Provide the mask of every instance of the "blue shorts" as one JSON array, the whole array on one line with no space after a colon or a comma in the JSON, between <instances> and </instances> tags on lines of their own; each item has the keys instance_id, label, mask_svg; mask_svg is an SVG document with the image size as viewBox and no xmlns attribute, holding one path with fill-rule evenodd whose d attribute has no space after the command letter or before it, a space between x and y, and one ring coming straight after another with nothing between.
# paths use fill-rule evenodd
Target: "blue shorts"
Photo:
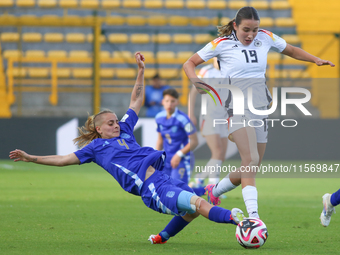
<instances>
[{"instance_id":1,"label":"blue shorts","mask_svg":"<svg viewBox=\"0 0 340 255\"><path fill-rule=\"evenodd\" d=\"M187 212L194 213L190 210L182 211L178 208L177 202L179 194L184 190L189 192L195 195L192 189L185 183L179 180L174 179L165 174L161 171L156 170L143 184L141 191L141 196L143 201L146 206L160 213L184 216Z\"/></svg>"},{"instance_id":2,"label":"blue shorts","mask_svg":"<svg viewBox=\"0 0 340 255\"><path fill-rule=\"evenodd\" d=\"M186 157L182 159L177 167L177 168L172 169L171 166L166 165L163 170L164 172L174 179L177 179L182 181L187 184L189 183L191 174L191 169L194 169L193 164L194 166L194 157L192 156L186 156Z\"/></svg>"}]
</instances>

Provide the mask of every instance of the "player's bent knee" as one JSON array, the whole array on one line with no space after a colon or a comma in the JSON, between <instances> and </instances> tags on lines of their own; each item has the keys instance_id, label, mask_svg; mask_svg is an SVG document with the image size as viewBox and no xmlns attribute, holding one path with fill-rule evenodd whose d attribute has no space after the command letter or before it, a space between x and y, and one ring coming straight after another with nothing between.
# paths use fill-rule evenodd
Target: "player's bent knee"
<instances>
[{"instance_id":1,"label":"player's bent knee","mask_svg":"<svg viewBox=\"0 0 340 255\"><path fill-rule=\"evenodd\" d=\"M189 214L193 214L196 212L196 208L195 204L192 204L192 200L194 200L196 199L192 197L199 197L192 193L184 190L180 192L180 193L177 200L177 206L179 211L185 211Z\"/></svg>"}]
</instances>

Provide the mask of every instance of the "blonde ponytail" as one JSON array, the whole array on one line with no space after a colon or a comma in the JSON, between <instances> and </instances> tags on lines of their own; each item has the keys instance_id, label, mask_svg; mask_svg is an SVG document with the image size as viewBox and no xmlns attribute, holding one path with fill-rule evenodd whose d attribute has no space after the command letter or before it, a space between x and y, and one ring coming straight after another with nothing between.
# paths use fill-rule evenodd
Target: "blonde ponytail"
<instances>
[{"instance_id":1,"label":"blonde ponytail","mask_svg":"<svg viewBox=\"0 0 340 255\"><path fill-rule=\"evenodd\" d=\"M72 141L81 148L85 146L90 143L93 139L101 138L101 135L97 132L96 127L95 121L97 121L97 117L105 113L113 113L113 112L109 110L105 110L98 113L99 114L89 116L83 127L78 128L78 130L80 135Z\"/></svg>"},{"instance_id":2,"label":"blonde ponytail","mask_svg":"<svg viewBox=\"0 0 340 255\"><path fill-rule=\"evenodd\" d=\"M218 37L220 37L229 36L234 30L233 26L233 22L235 22L235 19L232 19L228 24L221 26L217 26L218 32Z\"/></svg>"}]
</instances>

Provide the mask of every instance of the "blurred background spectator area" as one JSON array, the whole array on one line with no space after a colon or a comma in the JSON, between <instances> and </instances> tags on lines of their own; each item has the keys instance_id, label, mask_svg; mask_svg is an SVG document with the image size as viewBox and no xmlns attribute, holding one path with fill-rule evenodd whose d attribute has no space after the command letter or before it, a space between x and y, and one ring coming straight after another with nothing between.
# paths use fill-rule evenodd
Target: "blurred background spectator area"
<instances>
[{"instance_id":1,"label":"blurred background spectator area","mask_svg":"<svg viewBox=\"0 0 340 255\"><path fill-rule=\"evenodd\" d=\"M323 3L318 0L256 0L252 1L228 0L47 0L0 0L0 117L5 118L16 116L73 116L82 117L99 111L103 108L113 109L119 115L125 111L129 103L129 96L136 77L136 67L133 52L140 51L145 55L147 68L145 74L146 84L150 86L152 77L158 74L165 84L176 88L181 93L180 102L182 107L186 107L190 85L182 69L183 63L193 54L216 37L216 26L228 23L235 15L239 8L250 5L258 9L261 19L260 27L271 31L282 37L289 43L300 47L321 58L330 60L338 66L334 68L326 67L317 68L312 64L295 61L274 52L269 53L267 77L269 87L295 86L309 88L312 93L311 105L315 110L313 115L322 118L339 118L339 59L340 1L330 0Z\"/></svg>"}]
</instances>

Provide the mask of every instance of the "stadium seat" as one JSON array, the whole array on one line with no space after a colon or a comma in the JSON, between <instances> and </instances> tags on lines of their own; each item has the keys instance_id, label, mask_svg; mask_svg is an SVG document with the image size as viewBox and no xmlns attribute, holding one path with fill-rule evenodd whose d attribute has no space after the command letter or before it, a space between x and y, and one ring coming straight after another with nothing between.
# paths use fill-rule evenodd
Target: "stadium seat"
<instances>
[{"instance_id":1,"label":"stadium seat","mask_svg":"<svg viewBox=\"0 0 340 255\"><path fill-rule=\"evenodd\" d=\"M195 35L194 36L194 42L197 44L206 44L213 40L215 38L212 35L208 34L197 34Z\"/></svg>"},{"instance_id":2,"label":"stadium seat","mask_svg":"<svg viewBox=\"0 0 340 255\"><path fill-rule=\"evenodd\" d=\"M88 43L92 43L93 41L93 34L89 34L86 36L86 40ZM106 42L106 38L105 35L100 35L100 39L99 39L101 43L105 43Z\"/></svg>"},{"instance_id":3,"label":"stadium seat","mask_svg":"<svg viewBox=\"0 0 340 255\"><path fill-rule=\"evenodd\" d=\"M46 23L52 24L59 23L62 19L62 17L55 15L43 15L42 17L41 15L41 20L39 21L43 24L47 24Z\"/></svg>"},{"instance_id":4,"label":"stadium seat","mask_svg":"<svg viewBox=\"0 0 340 255\"><path fill-rule=\"evenodd\" d=\"M167 44L171 43L171 36L168 34L157 34L152 36L152 41L155 43L163 44Z\"/></svg>"},{"instance_id":5,"label":"stadium seat","mask_svg":"<svg viewBox=\"0 0 340 255\"><path fill-rule=\"evenodd\" d=\"M110 9L119 8L120 6L120 0L102 0L101 2L101 6L105 9Z\"/></svg>"},{"instance_id":6,"label":"stadium seat","mask_svg":"<svg viewBox=\"0 0 340 255\"><path fill-rule=\"evenodd\" d=\"M100 51L100 59L103 59L101 60L106 59L110 59L111 57L111 53L108 51Z\"/></svg>"},{"instance_id":7,"label":"stadium seat","mask_svg":"<svg viewBox=\"0 0 340 255\"><path fill-rule=\"evenodd\" d=\"M44 36L44 41L50 43L59 43L64 41L64 34L60 33L46 33Z\"/></svg>"},{"instance_id":8,"label":"stadium seat","mask_svg":"<svg viewBox=\"0 0 340 255\"><path fill-rule=\"evenodd\" d=\"M133 58L134 60L134 58L133 54L129 51L114 51L113 54L113 58L116 62L123 63L131 61Z\"/></svg>"},{"instance_id":9,"label":"stadium seat","mask_svg":"<svg viewBox=\"0 0 340 255\"><path fill-rule=\"evenodd\" d=\"M177 44L188 44L192 43L192 36L189 34L174 34L173 37L173 42Z\"/></svg>"},{"instance_id":10,"label":"stadium seat","mask_svg":"<svg viewBox=\"0 0 340 255\"><path fill-rule=\"evenodd\" d=\"M273 60L280 60L281 58L281 54L276 52L269 52L268 55L267 59L268 61Z\"/></svg>"},{"instance_id":11,"label":"stadium seat","mask_svg":"<svg viewBox=\"0 0 340 255\"><path fill-rule=\"evenodd\" d=\"M166 68L168 69L161 69L158 71L159 75L162 79L169 79L178 78L180 74L180 69L170 68Z\"/></svg>"},{"instance_id":12,"label":"stadium seat","mask_svg":"<svg viewBox=\"0 0 340 255\"><path fill-rule=\"evenodd\" d=\"M272 18L268 17L264 17L260 19L260 27L272 27L274 24L274 20Z\"/></svg>"},{"instance_id":13,"label":"stadium seat","mask_svg":"<svg viewBox=\"0 0 340 255\"><path fill-rule=\"evenodd\" d=\"M111 34L108 36L108 40L110 43L123 44L128 43L128 35L126 34L118 33L114 33L116 34Z\"/></svg>"},{"instance_id":14,"label":"stadium seat","mask_svg":"<svg viewBox=\"0 0 340 255\"><path fill-rule=\"evenodd\" d=\"M130 37L130 42L134 44L146 44L150 42L150 36L147 34L132 34Z\"/></svg>"},{"instance_id":15,"label":"stadium seat","mask_svg":"<svg viewBox=\"0 0 340 255\"><path fill-rule=\"evenodd\" d=\"M125 21L125 17L119 16L109 16L111 17L107 17L105 20L106 24L109 25L122 25L124 24L126 20Z\"/></svg>"},{"instance_id":16,"label":"stadium seat","mask_svg":"<svg viewBox=\"0 0 340 255\"><path fill-rule=\"evenodd\" d=\"M19 33L11 32L4 32L2 33L1 34L1 41L4 42L18 42L20 38L20 37Z\"/></svg>"},{"instance_id":17,"label":"stadium seat","mask_svg":"<svg viewBox=\"0 0 340 255\"><path fill-rule=\"evenodd\" d=\"M281 10L290 9L290 3L287 1L271 1L270 5L271 9L276 10Z\"/></svg>"},{"instance_id":18,"label":"stadium seat","mask_svg":"<svg viewBox=\"0 0 340 255\"><path fill-rule=\"evenodd\" d=\"M74 8L78 7L78 1L76 0L59 0L59 6L63 8Z\"/></svg>"},{"instance_id":19,"label":"stadium seat","mask_svg":"<svg viewBox=\"0 0 340 255\"><path fill-rule=\"evenodd\" d=\"M25 52L25 56L28 57L33 57L31 58L40 57L45 57L45 51L39 50L28 50Z\"/></svg>"},{"instance_id":20,"label":"stadium seat","mask_svg":"<svg viewBox=\"0 0 340 255\"><path fill-rule=\"evenodd\" d=\"M0 2L0 6L1 8L6 7L12 7L14 5L14 1L12 0L3 0L1 1Z\"/></svg>"},{"instance_id":21,"label":"stadium seat","mask_svg":"<svg viewBox=\"0 0 340 255\"><path fill-rule=\"evenodd\" d=\"M177 61L181 63L183 63L189 59L193 54L194 56L194 52L190 51L180 51L182 52L178 52L177 55Z\"/></svg>"},{"instance_id":22,"label":"stadium seat","mask_svg":"<svg viewBox=\"0 0 340 255\"><path fill-rule=\"evenodd\" d=\"M42 35L39 33L23 33L22 36L22 40L25 42L41 42L42 40Z\"/></svg>"},{"instance_id":23,"label":"stadium seat","mask_svg":"<svg viewBox=\"0 0 340 255\"><path fill-rule=\"evenodd\" d=\"M49 75L49 70L46 68L32 68L28 69L28 76L31 78L47 78Z\"/></svg>"},{"instance_id":24,"label":"stadium seat","mask_svg":"<svg viewBox=\"0 0 340 255\"><path fill-rule=\"evenodd\" d=\"M166 0L165 5L166 8L171 9L183 9L184 5L183 1L181 0Z\"/></svg>"},{"instance_id":25,"label":"stadium seat","mask_svg":"<svg viewBox=\"0 0 340 255\"><path fill-rule=\"evenodd\" d=\"M189 22L189 18L188 17L178 16L171 16L169 19L169 24L172 26L187 26Z\"/></svg>"},{"instance_id":26,"label":"stadium seat","mask_svg":"<svg viewBox=\"0 0 340 255\"><path fill-rule=\"evenodd\" d=\"M37 16L33 15L23 15L19 17L20 22L23 24L27 24L35 22L38 22L36 23L40 22L40 20Z\"/></svg>"},{"instance_id":27,"label":"stadium seat","mask_svg":"<svg viewBox=\"0 0 340 255\"><path fill-rule=\"evenodd\" d=\"M287 43L292 44L300 44L301 42L301 41L298 35L290 34L285 34L281 36Z\"/></svg>"},{"instance_id":28,"label":"stadium seat","mask_svg":"<svg viewBox=\"0 0 340 255\"><path fill-rule=\"evenodd\" d=\"M123 4L123 8L135 8L140 9L142 6L142 4L140 0L121 0L123 1L122 6Z\"/></svg>"},{"instance_id":29,"label":"stadium seat","mask_svg":"<svg viewBox=\"0 0 340 255\"><path fill-rule=\"evenodd\" d=\"M93 72L92 68L76 68L72 70L72 76L75 78L91 78L93 73Z\"/></svg>"},{"instance_id":30,"label":"stadium seat","mask_svg":"<svg viewBox=\"0 0 340 255\"><path fill-rule=\"evenodd\" d=\"M223 10L227 8L227 4L226 1L222 0L210 0L212 1L208 1L207 6L210 9L218 9Z\"/></svg>"},{"instance_id":31,"label":"stadium seat","mask_svg":"<svg viewBox=\"0 0 340 255\"><path fill-rule=\"evenodd\" d=\"M91 54L87 51L79 50L74 50L69 52L69 57L72 58L86 58L90 57Z\"/></svg>"},{"instance_id":32,"label":"stadium seat","mask_svg":"<svg viewBox=\"0 0 340 255\"><path fill-rule=\"evenodd\" d=\"M103 78L113 78L115 73L114 69L110 68L101 68L100 71L100 77Z\"/></svg>"},{"instance_id":33,"label":"stadium seat","mask_svg":"<svg viewBox=\"0 0 340 255\"><path fill-rule=\"evenodd\" d=\"M145 79L151 79L157 74L157 70L153 68L149 68L145 69L144 75Z\"/></svg>"},{"instance_id":34,"label":"stadium seat","mask_svg":"<svg viewBox=\"0 0 340 255\"><path fill-rule=\"evenodd\" d=\"M294 27L296 25L294 20L292 19L294 18L286 18L282 17L280 18L276 18L275 21L275 25L279 27Z\"/></svg>"},{"instance_id":35,"label":"stadium seat","mask_svg":"<svg viewBox=\"0 0 340 255\"><path fill-rule=\"evenodd\" d=\"M16 67L12 69L12 73L13 77L19 77L23 78L26 77L27 73L27 69L25 68L18 68ZM9 69L7 69L7 77L9 74Z\"/></svg>"},{"instance_id":36,"label":"stadium seat","mask_svg":"<svg viewBox=\"0 0 340 255\"><path fill-rule=\"evenodd\" d=\"M63 50L51 50L47 52L47 56L51 58L66 58L67 56L67 52Z\"/></svg>"},{"instance_id":37,"label":"stadium seat","mask_svg":"<svg viewBox=\"0 0 340 255\"><path fill-rule=\"evenodd\" d=\"M116 70L116 74L117 78L128 79L134 79L136 76L136 69L132 68L119 68L117 69Z\"/></svg>"},{"instance_id":38,"label":"stadium seat","mask_svg":"<svg viewBox=\"0 0 340 255\"><path fill-rule=\"evenodd\" d=\"M229 1L229 9L232 9L237 10L243 7L248 6L248 5L247 1L243 1L239 0L236 1L232 0L234 1Z\"/></svg>"},{"instance_id":39,"label":"stadium seat","mask_svg":"<svg viewBox=\"0 0 340 255\"><path fill-rule=\"evenodd\" d=\"M211 19L211 25L215 26L219 26L223 25L221 26L228 24L230 22L230 18L226 17L223 17L220 19L216 17L215 17Z\"/></svg>"},{"instance_id":40,"label":"stadium seat","mask_svg":"<svg viewBox=\"0 0 340 255\"><path fill-rule=\"evenodd\" d=\"M55 0L39 0L38 2L38 6L42 8L53 8L57 6L57 1Z\"/></svg>"},{"instance_id":41,"label":"stadium seat","mask_svg":"<svg viewBox=\"0 0 340 255\"><path fill-rule=\"evenodd\" d=\"M3 57L6 58L14 57L18 57L22 56L22 52L19 50L6 50L4 51L3 52Z\"/></svg>"},{"instance_id":42,"label":"stadium seat","mask_svg":"<svg viewBox=\"0 0 340 255\"><path fill-rule=\"evenodd\" d=\"M147 23L151 26L165 26L168 22L168 21L167 17L163 16L151 16L147 18Z\"/></svg>"},{"instance_id":43,"label":"stadium seat","mask_svg":"<svg viewBox=\"0 0 340 255\"><path fill-rule=\"evenodd\" d=\"M187 0L186 3L186 7L189 9L204 9L206 6L206 2L203 0Z\"/></svg>"},{"instance_id":44,"label":"stadium seat","mask_svg":"<svg viewBox=\"0 0 340 255\"><path fill-rule=\"evenodd\" d=\"M71 43L84 43L85 41L85 35L81 33L70 33L66 35L66 42Z\"/></svg>"},{"instance_id":45,"label":"stadium seat","mask_svg":"<svg viewBox=\"0 0 340 255\"><path fill-rule=\"evenodd\" d=\"M57 77L60 78L69 78L71 75L71 70L68 68L58 68L57 71Z\"/></svg>"},{"instance_id":46,"label":"stadium seat","mask_svg":"<svg viewBox=\"0 0 340 255\"><path fill-rule=\"evenodd\" d=\"M99 3L98 0L81 0L80 5L83 9L84 8L94 9L99 7Z\"/></svg>"},{"instance_id":47,"label":"stadium seat","mask_svg":"<svg viewBox=\"0 0 340 255\"><path fill-rule=\"evenodd\" d=\"M295 79L301 79L310 78L310 76L308 72L303 70L289 70L288 74L290 78Z\"/></svg>"},{"instance_id":48,"label":"stadium seat","mask_svg":"<svg viewBox=\"0 0 340 255\"><path fill-rule=\"evenodd\" d=\"M145 58L145 62L147 63L154 62L155 56L154 58L154 53L151 51L141 51L142 55L143 54Z\"/></svg>"},{"instance_id":49,"label":"stadium seat","mask_svg":"<svg viewBox=\"0 0 340 255\"><path fill-rule=\"evenodd\" d=\"M35 7L35 0L17 0L16 3L17 7Z\"/></svg>"},{"instance_id":50,"label":"stadium seat","mask_svg":"<svg viewBox=\"0 0 340 255\"><path fill-rule=\"evenodd\" d=\"M190 22L192 26L201 26L199 27L210 26L211 24L211 22L209 18L205 17L193 17L192 19L191 17L191 22Z\"/></svg>"},{"instance_id":51,"label":"stadium seat","mask_svg":"<svg viewBox=\"0 0 340 255\"><path fill-rule=\"evenodd\" d=\"M267 1L262 1L257 0L253 1L250 1L249 5L250 3L250 7L251 6L258 10L265 10L269 9L269 2Z\"/></svg>"},{"instance_id":52,"label":"stadium seat","mask_svg":"<svg viewBox=\"0 0 340 255\"><path fill-rule=\"evenodd\" d=\"M176 59L175 54L174 52L170 51L158 51L156 55L157 62L162 63L170 63L168 64L174 63Z\"/></svg>"},{"instance_id":53,"label":"stadium seat","mask_svg":"<svg viewBox=\"0 0 340 255\"><path fill-rule=\"evenodd\" d=\"M159 9L163 8L163 4L162 0L144 0L144 7L148 9Z\"/></svg>"},{"instance_id":54,"label":"stadium seat","mask_svg":"<svg viewBox=\"0 0 340 255\"><path fill-rule=\"evenodd\" d=\"M146 22L146 19L142 16L128 16L126 19L128 25L133 26L144 26Z\"/></svg>"}]
</instances>

